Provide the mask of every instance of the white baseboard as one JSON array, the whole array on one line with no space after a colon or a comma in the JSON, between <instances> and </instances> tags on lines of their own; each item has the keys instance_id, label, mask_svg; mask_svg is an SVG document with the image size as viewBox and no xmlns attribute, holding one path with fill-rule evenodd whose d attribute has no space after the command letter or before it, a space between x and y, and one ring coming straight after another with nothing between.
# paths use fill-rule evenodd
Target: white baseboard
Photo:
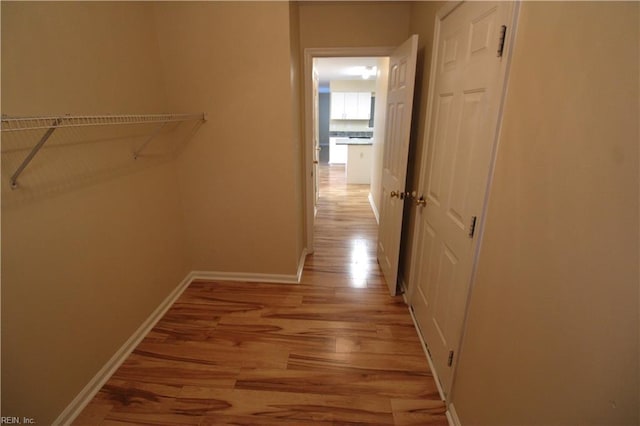
<instances>
[{"instance_id":1,"label":"white baseboard","mask_svg":"<svg viewBox=\"0 0 640 426\"><path fill-rule=\"evenodd\" d=\"M376 223L379 224L379 213L376 206L371 193L369 193L368 198L370 204L376 220Z\"/></svg>"},{"instance_id":2,"label":"white baseboard","mask_svg":"<svg viewBox=\"0 0 640 426\"><path fill-rule=\"evenodd\" d=\"M439 394L440 398L444 401L446 401L445 394L442 388L438 377L424 340L421 333L413 311L409 305L408 309L410 314L420 341L431 371L433 375Z\"/></svg>"},{"instance_id":3,"label":"white baseboard","mask_svg":"<svg viewBox=\"0 0 640 426\"><path fill-rule=\"evenodd\" d=\"M300 283L302 276L306 259L306 258L308 254L307 248L303 249L300 257L298 262L297 279L297 283Z\"/></svg>"},{"instance_id":4,"label":"white baseboard","mask_svg":"<svg viewBox=\"0 0 640 426\"><path fill-rule=\"evenodd\" d=\"M201 271L191 271L182 281L163 301L121 347L97 373L58 417L53 424L58 425L69 425L75 419L137 346L176 301L193 280L223 280L280 283L300 283L308 250L304 249L299 259L297 273L293 275L276 274L231 273L223 272Z\"/></svg>"},{"instance_id":5,"label":"white baseboard","mask_svg":"<svg viewBox=\"0 0 640 426\"><path fill-rule=\"evenodd\" d=\"M70 425L102 387L136 347L150 331L179 297L192 281L192 275L190 272L182 281L164 300L152 313L145 321L129 338L122 346L97 373L58 417L53 423L55 425Z\"/></svg>"},{"instance_id":6,"label":"white baseboard","mask_svg":"<svg viewBox=\"0 0 640 426\"><path fill-rule=\"evenodd\" d=\"M226 272L204 271L193 271L193 280L202 281L227 281L250 282L278 283L289 284L295 284L299 283L297 275L273 274L248 273Z\"/></svg>"},{"instance_id":7,"label":"white baseboard","mask_svg":"<svg viewBox=\"0 0 640 426\"><path fill-rule=\"evenodd\" d=\"M449 404L446 414L450 426L462 426L456 411L453 403Z\"/></svg>"},{"instance_id":8,"label":"white baseboard","mask_svg":"<svg viewBox=\"0 0 640 426\"><path fill-rule=\"evenodd\" d=\"M442 388L431 358L427 349L426 343L421 334L413 311L409 305L408 309L410 314L427 360L439 393L440 398L447 404L444 392ZM461 426L461 424L454 407L453 402L447 405L446 415L449 426ZM402 294L406 303L407 301L406 294Z\"/></svg>"},{"instance_id":9,"label":"white baseboard","mask_svg":"<svg viewBox=\"0 0 640 426\"><path fill-rule=\"evenodd\" d=\"M192 280L218 281L231 281L254 282L279 283L286 283L297 284L300 282L304 266L304 262L306 257L307 251L304 249L299 260L297 272L296 274L268 274L256 273L234 272L199 271L192 271Z\"/></svg>"}]
</instances>

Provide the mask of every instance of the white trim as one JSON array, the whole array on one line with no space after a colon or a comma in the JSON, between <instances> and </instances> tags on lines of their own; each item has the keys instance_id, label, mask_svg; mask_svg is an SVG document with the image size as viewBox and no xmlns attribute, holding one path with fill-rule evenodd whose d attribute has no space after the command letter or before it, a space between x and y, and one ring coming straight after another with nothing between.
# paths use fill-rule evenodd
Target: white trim
<instances>
[{"instance_id":1,"label":"white trim","mask_svg":"<svg viewBox=\"0 0 640 426\"><path fill-rule=\"evenodd\" d=\"M447 408L446 414L450 426L462 426L462 425L456 411L453 403L451 403Z\"/></svg>"},{"instance_id":2,"label":"white trim","mask_svg":"<svg viewBox=\"0 0 640 426\"><path fill-rule=\"evenodd\" d=\"M443 402L447 404L445 396L435 369L427 348L426 343L423 339L412 308L408 305L408 310L412 319L414 326L430 368L435 383L440 397ZM452 403L447 405L447 409L445 413L449 426L462 426ZM405 303L408 303L406 293L402 295Z\"/></svg>"},{"instance_id":3,"label":"white trim","mask_svg":"<svg viewBox=\"0 0 640 426\"><path fill-rule=\"evenodd\" d=\"M313 104L313 83L312 78L313 58L318 57L382 57L389 56L393 51L395 47L336 47L332 48L304 48L303 78L304 84L304 131L303 154L304 188L305 193L304 210L305 242L307 253L312 254L314 250L314 236L315 210L313 184Z\"/></svg>"},{"instance_id":4,"label":"white trim","mask_svg":"<svg viewBox=\"0 0 640 426\"><path fill-rule=\"evenodd\" d=\"M73 400L62 412L53 423L55 425L66 425L71 424L125 360L135 348L153 328L184 291L193 280L191 272L182 281L161 303L144 322L117 351L78 394Z\"/></svg>"},{"instance_id":5,"label":"white trim","mask_svg":"<svg viewBox=\"0 0 640 426\"><path fill-rule=\"evenodd\" d=\"M442 20L447 17L450 13L464 2L463 0L458 0L456 1L451 1L447 2L437 11L436 16L437 20Z\"/></svg>"},{"instance_id":6,"label":"white trim","mask_svg":"<svg viewBox=\"0 0 640 426\"><path fill-rule=\"evenodd\" d=\"M426 358L428 362L429 366L441 400L446 404L446 399L442 388L427 348L426 343L423 339L412 308L408 305L408 310L413 321L414 327L418 336ZM461 426L458 418L452 403L447 406L446 416L449 426ZM402 294L404 302L408 304L406 293Z\"/></svg>"},{"instance_id":7,"label":"white trim","mask_svg":"<svg viewBox=\"0 0 640 426\"><path fill-rule=\"evenodd\" d=\"M305 87L304 94L304 120L305 127L303 149L304 190L305 194L304 211L305 241L307 253L314 253L314 228L316 208L315 201L313 167L314 155L313 114L313 58L305 49L303 69L303 79Z\"/></svg>"},{"instance_id":8,"label":"white trim","mask_svg":"<svg viewBox=\"0 0 640 426\"><path fill-rule=\"evenodd\" d=\"M374 202L373 197L371 193L368 194L368 199L373 213L377 224L379 225L379 213L377 207Z\"/></svg>"},{"instance_id":9,"label":"white trim","mask_svg":"<svg viewBox=\"0 0 640 426\"><path fill-rule=\"evenodd\" d=\"M413 311L409 305L408 309L414 325L414 327L417 333L427 360L435 382L438 390L439 395L442 401L446 401L445 394L440 384L440 381L438 377L427 348L426 343L423 339L417 322Z\"/></svg>"},{"instance_id":10,"label":"white trim","mask_svg":"<svg viewBox=\"0 0 640 426\"><path fill-rule=\"evenodd\" d=\"M204 271L191 271L180 283L161 303L144 322L116 352L53 422L54 425L66 425L71 424L136 347L153 328L191 283L197 280L213 280L281 283L299 283L301 279L307 254L304 248L299 259L296 275L239 273Z\"/></svg>"},{"instance_id":11,"label":"white trim","mask_svg":"<svg viewBox=\"0 0 640 426\"><path fill-rule=\"evenodd\" d=\"M231 272L203 271L193 271L193 281L231 281L254 282L279 283L288 284L295 284L299 283L297 274L269 274L253 273Z\"/></svg>"},{"instance_id":12,"label":"white trim","mask_svg":"<svg viewBox=\"0 0 640 426\"><path fill-rule=\"evenodd\" d=\"M474 289L480 254L482 246L485 226L494 174L502 128L503 116L506 101L511 67L511 63L519 20L520 2L516 1L505 6L506 10L505 17L509 30L505 40L506 44L506 50L503 55L504 65L500 72L501 86L497 91L500 98L496 122L496 130L492 144L492 150L480 219L477 225L477 238L472 244L473 256L471 264L471 273L469 279L469 285L465 305L461 332L457 347L459 360L463 351L463 345L467 331L467 323L472 293ZM454 362L451 378L450 394L453 390L458 371L459 362Z\"/></svg>"},{"instance_id":13,"label":"white trim","mask_svg":"<svg viewBox=\"0 0 640 426\"><path fill-rule=\"evenodd\" d=\"M307 254L308 254L306 249L303 249L300 257L298 263L297 278L296 283L300 283L302 276L306 259Z\"/></svg>"},{"instance_id":14,"label":"white trim","mask_svg":"<svg viewBox=\"0 0 640 426\"><path fill-rule=\"evenodd\" d=\"M484 232L484 228L488 207L488 203L494 170L506 96L511 59L519 15L519 1L505 6L507 23L510 27L506 39L506 50L503 57L504 63L503 68L499 71L502 85L496 92L500 97L500 105L498 110L496 134L493 141L492 156L489 166L487 183L479 222L476 226L477 236L472 243L473 258L470 267L469 287L465 303L461 333L457 346L453 349L462 353L462 348L466 333L466 327L469 310L470 298L473 289ZM441 22L458 7L463 1L445 3L438 11L435 20L429 82L429 89L435 86L440 30ZM411 263L412 267L409 277L409 289L408 300L413 303L417 287L416 282L418 277L420 260L420 236L422 232L422 222L418 213L416 217L415 231L412 236ZM430 93L427 99L426 124L423 140L424 147L421 158L418 193L424 193L423 184L425 180L429 157L429 140L433 126L432 119L434 96ZM453 391L455 384L458 362L453 364L449 387L449 395Z\"/></svg>"},{"instance_id":15,"label":"white trim","mask_svg":"<svg viewBox=\"0 0 640 426\"><path fill-rule=\"evenodd\" d=\"M298 262L297 272L294 274L270 274L256 273L234 272L206 271L191 271L192 281L198 280L205 281L231 281L254 282L279 283L284 284L298 284L301 279L307 254L307 250L303 249Z\"/></svg>"}]
</instances>

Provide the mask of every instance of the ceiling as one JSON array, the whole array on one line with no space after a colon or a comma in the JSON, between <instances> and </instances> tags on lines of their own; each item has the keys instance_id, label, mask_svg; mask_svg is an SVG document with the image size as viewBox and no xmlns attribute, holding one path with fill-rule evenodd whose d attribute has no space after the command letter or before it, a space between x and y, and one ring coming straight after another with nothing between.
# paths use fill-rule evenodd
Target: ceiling
<instances>
[{"instance_id":1,"label":"ceiling","mask_svg":"<svg viewBox=\"0 0 640 426\"><path fill-rule=\"evenodd\" d=\"M362 58L364 57L339 57L335 58L315 58L315 67L318 73L321 85L328 85L329 80L358 80L362 79L362 75L355 72L354 67L373 67L377 66L378 58L372 57Z\"/></svg>"}]
</instances>

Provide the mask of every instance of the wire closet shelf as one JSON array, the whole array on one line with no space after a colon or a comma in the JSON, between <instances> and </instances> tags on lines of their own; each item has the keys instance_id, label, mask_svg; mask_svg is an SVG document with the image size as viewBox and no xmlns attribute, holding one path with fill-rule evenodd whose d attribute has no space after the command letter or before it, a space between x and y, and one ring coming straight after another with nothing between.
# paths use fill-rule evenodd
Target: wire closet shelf
<instances>
[{"instance_id":1,"label":"wire closet shelf","mask_svg":"<svg viewBox=\"0 0 640 426\"><path fill-rule=\"evenodd\" d=\"M3 115L1 121L1 132L13 132L35 130L47 130L11 177L10 182L12 190L18 187L17 180L20 175L57 128L100 126L146 124L160 123L161 125L133 154L134 160L146 146L160 131L166 123L198 120L203 122L207 120L206 113L192 113L190 114L153 114L87 115L42 116L20 117L12 117Z\"/></svg>"}]
</instances>

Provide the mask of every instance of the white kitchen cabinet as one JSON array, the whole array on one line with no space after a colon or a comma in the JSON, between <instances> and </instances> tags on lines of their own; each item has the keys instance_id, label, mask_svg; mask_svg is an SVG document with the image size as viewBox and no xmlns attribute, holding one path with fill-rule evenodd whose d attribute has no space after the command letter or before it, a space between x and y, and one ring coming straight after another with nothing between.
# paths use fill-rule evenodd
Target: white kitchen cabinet
<instances>
[{"instance_id":1,"label":"white kitchen cabinet","mask_svg":"<svg viewBox=\"0 0 640 426\"><path fill-rule=\"evenodd\" d=\"M347 160L348 149L346 143L350 139L346 138L341 138L331 137L330 139L329 160L329 164L346 164ZM341 144L336 144L339 142Z\"/></svg>"},{"instance_id":2,"label":"white kitchen cabinet","mask_svg":"<svg viewBox=\"0 0 640 426\"><path fill-rule=\"evenodd\" d=\"M348 184L370 184L372 161L372 144L348 144L346 171L346 180Z\"/></svg>"},{"instance_id":3,"label":"white kitchen cabinet","mask_svg":"<svg viewBox=\"0 0 640 426\"><path fill-rule=\"evenodd\" d=\"M370 120L371 102L371 92L331 92L331 102L330 119L356 120Z\"/></svg>"},{"instance_id":4,"label":"white kitchen cabinet","mask_svg":"<svg viewBox=\"0 0 640 426\"><path fill-rule=\"evenodd\" d=\"M370 92L357 92L357 104L358 102L357 111L357 119L361 119L368 120L371 118L371 107L372 97Z\"/></svg>"},{"instance_id":5,"label":"white kitchen cabinet","mask_svg":"<svg viewBox=\"0 0 640 426\"><path fill-rule=\"evenodd\" d=\"M344 119L345 115L345 92L331 92L330 116L331 119Z\"/></svg>"}]
</instances>

